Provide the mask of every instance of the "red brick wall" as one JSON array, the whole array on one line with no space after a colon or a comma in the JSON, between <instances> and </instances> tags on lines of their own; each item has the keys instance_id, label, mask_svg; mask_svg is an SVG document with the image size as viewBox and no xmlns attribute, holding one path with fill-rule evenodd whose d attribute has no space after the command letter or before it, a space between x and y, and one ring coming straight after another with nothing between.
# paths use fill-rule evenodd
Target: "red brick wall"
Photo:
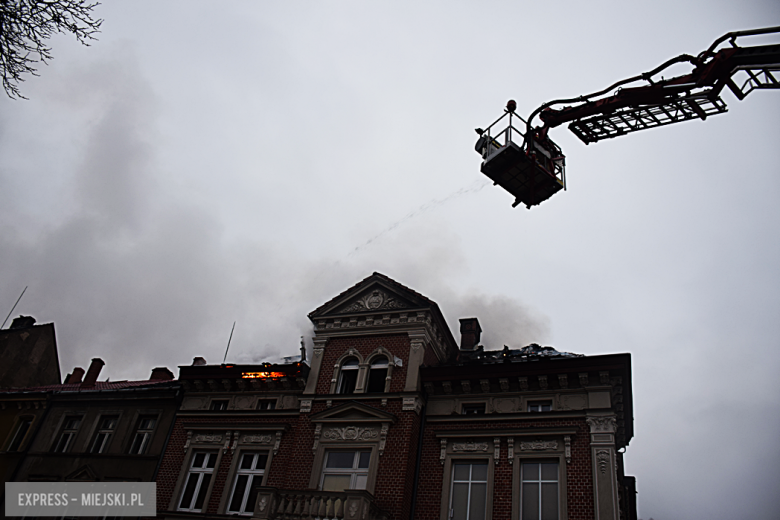
<instances>
[{"instance_id":1,"label":"red brick wall","mask_svg":"<svg viewBox=\"0 0 780 520\"><path fill-rule=\"evenodd\" d=\"M405 384L408 365L410 342L407 334L390 334L386 335L360 337L334 338L329 340L324 350L316 394L329 394L334 371L334 366L342 355L351 348L355 349L364 359L381 346L395 356L403 360L403 367L393 367L392 380L389 392L399 392L403 390Z\"/></svg>"},{"instance_id":2,"label":"red brick wall","mask_svg":"<svg viewBox=\"0 0 780 520\"><path fill-rule=\"evenodd\" d=\"M594 517L593 488L589 437L589 428L583 419L539 421L529 422L524 421L510 422L501 421L500 425L495 424L496 417L487 416L494 420L489 422L455 423L427 423L424 434L423 455L421 463L421 474L415 516L415 520L436 520L440 519L443 470L444 466L440 462L440 445L435 433L451 430L458 430L499 428L503 429L541 427L577 427L577 434L572 437L572 462L566 466L568 515L569 520L590 520ZM493 507L493 520L511 520L512 495L519 489L519 484L513 481L513 466L506 460L508 447L505 437L501 439L501 458L499 464L494 466ZM492 457L492 439L488 455Z\"/></svg>"}]
</instances>

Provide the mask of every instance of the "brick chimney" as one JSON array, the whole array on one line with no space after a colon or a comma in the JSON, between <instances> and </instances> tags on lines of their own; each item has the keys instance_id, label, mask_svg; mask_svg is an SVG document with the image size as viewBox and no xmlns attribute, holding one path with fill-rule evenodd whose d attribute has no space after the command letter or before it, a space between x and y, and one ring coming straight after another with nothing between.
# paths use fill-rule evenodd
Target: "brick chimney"
<instances>
[{"instance_id":1,"label":"brick chimney","mask_svg":"<svg viewBox=\"0 0 780 520\"><path fill-rule=\"evenodd\" d=\"M196 357L194 358L193 359L192 366L203 366L207 364L206 360L202 357Z\"/></svg>"},{"instance_id":2,"label":"brick chimney","mask_svg":"<svg viewBox=\"0 0 780 520\"><path fill-rule=\"evenodd\" d=\"M459 320L460 322L461 343L460 348L462 350L474 350L479 343L482 330L480 326L477 318L464 318Z\"/></svg>"},{"instance_id":3,"label":"brick chimney","mask_svg":"<svg viewBox=\"0 0 780 520\"><path fill-rule=\"evenodd\" d=\"M65 384L73 384L82 382L82 378L85 372L83 368L79 367L75 367L72 373L67 375L65 380Z\"/></svg>"},{"instance_id":4,"label":"brick chimney","mask_svg":"<svg viewBox=\"0 0 780 520\"><path fill-rule=\"evenodd\" d=\"M89 368L83 382L82 381L82 386L94 386L96 382L102 368L105 364L103 360L99 358L93 358Z\"/></svg>"},{"instance_id":5,"label":"brick chimney","mask_svg":"<svg viewBox=\"0 0 780 520\"><path fill-rule=\"evenodd\" d=\"M166 367L157 367L152 370L152 372L149 380L165 381L174 379L174 374Z\"/></svg>"}]
</instances>

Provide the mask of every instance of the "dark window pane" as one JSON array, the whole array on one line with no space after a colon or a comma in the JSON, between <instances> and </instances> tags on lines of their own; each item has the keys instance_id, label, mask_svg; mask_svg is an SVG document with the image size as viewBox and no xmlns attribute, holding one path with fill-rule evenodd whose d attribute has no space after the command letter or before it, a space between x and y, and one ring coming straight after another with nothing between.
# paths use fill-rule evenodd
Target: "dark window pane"
<instances>
[{"instance_id":1,"label":"dark window pane","mask_svg":"<svg viewBox=\"0 0 780 520\"><path fill-rule=\"evenodd\" d=\"M65 452L70 442L72 435L71 433L63 433L60 438L56 447L54 451L57 452Z\"/></svg>"},{"instance_id":2,"label":"dark window pane","mask_svg":"<svg viewBox=\"0 0 780 520\"><path fill-rule=\"evenodd\" d=\"M145 434L141 433L137 433L135 437L132 445L130 451L131 454L141 454L143 447L145 436Z\"/></svg>"},{"instance_id":3,"label":"dark window pane","mask_svg":"<svg viewBox=\"0 0 780 520\"><path fill-rule=\"evenodd\" d=\"M202 468L205 460L206 454L204 453L196 453L192 465L192 467L198 468Z\"/></svg>"},{"instance_id":4,"label":"dark window pane","mask_svg":"<svg viewBox=\"0 0 780 520\"><path fill-rule=\"evenodd\" d=\"M257 461L255 467L257 469L265 469L267 463L268 455L267 453L260 453L259 455L258 453Z\"/></svg>"},{"instance_id":5,"label":"dark window pane","mask_svg":"<svg viewBox=\"0 0 780 520\"><path fill-rule=\"evenodd\" d=\"M25 436L30 427L32 421L29 419L21 421L14 438L11 444L8 449L9 452L13 452L18 451Z\"/></svg>"},{"instance_id":6,"label":"dark window pane","mask_svg":"<svg viewBox=\"0 0 780 520\"><path fill-rule=\"evenodd\" d=\"M361 452L359 456L359 459L358 468L367 468L369 467L370 457L371 453L369 452Z\"/></svg>"},{"instance_id":7,"label":"dark window pane","mask_svg":"<svg viewBox=\"0 0 780 520\"><path fill-rule=\"evenodd\" d=\"M537 483L522 483L522 514L521 518L524 520L535 520L539 519L539 488Z\"/></svg>"},{"instance_id":8,"label":"dark window pane","mask_svg":"<svg viewBox=\"0 0 780 520\"><path fill-rule=\"evenodd\" d=\"M350 358L343 363L342 367L358 367L359 363L357 359L355 358Z\"/></svg>"},{"instance_id":9,"label":"dark window pane","mask_svg":"<svg viewBox=\"0 0 780 520\"><path fill-rule=\"evenodd\" d=\"M367 391L369 393L380 393L385 391L385 387L387 374L388 371L387 368L371 368L369 375L369 379Z\"/></svg>"},{"instance_id":10,"label":"dark window pane","mask_svg":"<svg viewBox=\"0 0 780 520\"><path fill-rule=\"evenodd\" d=\"M199 475L197 474L190 474L179 506L182 509L190 509L191 504L194 493L198 483Z\"/></svg>"},{"instance_id":11,"label":"dark window pane","mask_svg":"<svg viewBox=\"0 0 780 520\"><path fill-rule=\"evenodd\" d=\"M469 484L467 483L454 483L452 490L451 506L453 517L452 515L452 520L467 520Z\"/></svg>"},{"instance_id":12,"label":"dark window pane","mask_svg":"<svg viewBox=\"0 0 780 520\"><path fill-rule=\"evenodd\" d=\"M193 509L202 510L206 494L211 477L211 474L207 473L203 475L200 487Z\"/></svg>"},{"instance_id":13,"label":"dark window pane","mask_svg":"<svg viewBox=\"0 0 780 520\"><path fill-rule=\"evenodd\" d=\"M542 463L541 466L541 480L558 480L558 463Z\"/></svg>"},{"instance_id":14,"label":"dark window pane","mask_svg":"<svg viewBox=\"0 0 780 520\"><path fill-rule=\"evenodd\" d=\"M557 483L543 483L541 488L542 502L542 511L541 520L558 520L558 487Z\"/></svg>"},{"instance_id":15,"label":"dark window pane","mask_svg":"<svg viewBox=\"0 0 780 520\"><path fill-rule=\"evenodd\" d=\"M250 488L250 492L245 507L244 512L253 512L254 510L255 503L257 500L258 489L262 483L262 476L258 475L251 476Z\"/></svg>"},{"instance_id":16,"label":"dark window pane","mask_svg":"<svg viewBox=\"0 0 780 520\"><path fill-rule=\"evenodd\" d=\"M522 480L539 480L539 464L533 463L527 463L522 465Z\"/></svg>"},{"instance_id":17,"label":"dark window pane","mask_svg":"<svg viewBox=\"0 0 780 520\"><path fill-rule=\"evenodd\" d=\"M469 520L484 520L486 511L486 491L487 483L473 483L471 486L471 493L469 511Z\"/></svg>"},{"instance_id":18,"label":"dark window pane","mask_svg":"<svg viewBox=\"0 0 780 520\"><path fill-rule=\"evenodd\" d=\"M355 388L358 374L358 370L342 370L340 377L340 384L337 393L342 394L350 394L354 393Z\"/></svg>"},{"instance_id":19,"label":"dark window pane","mask_svg":"<svg viewBox=\"0 0 780 520\"><path fill-rule=\"evenodd\" d=\"M255 456L256 455L252 453L248 453L243 455L240 466L240 469L252 469Z\"/></svg>"},{"instance_id":20,"label":"dark window pane","mask_svg":"<svg viewBox=\"0 0 780 520\"><path fill-rule=\"evenodd\" d=\"M241 512L241 506L246 490L249 477L248 475L239 475L236 481L234 489L234 493L229 507L229 511L236 512Z\"/></svg>"},{"instance_id":21,"label":"dark window pane","mask_svg":"<svg viewBox=\"0 0 780 520\"><path fill-rule=\"evenodd\" d=\"M485 463L481 464L472 464L472 470L471 481L487 481L487 471L488 465Z\"/></svg>"},{"instance_id":22,"label":"dark window pane","mask_svg":"<svg viewBox=\"0 0 780 520\"><path fill-rule=\"evenodd\" d=\"M106 439L108 434L104 433L99 433L96 437L92 449L92 453L102 453Z\"/></svg>"},{"instance_id":23,"label":"dark window pane","mask_svg":"<svg viewBox=\"0 0 780 520\"><path fill-rule=\"evenodd\" d=\"M206 464L206 468L212 468L212 470L215 466L217 455L216 453L209 453L205 456L207 456Z\"/></svg>"},{"instance_id":24,"label":"dark window pane","mask_svg":"<svg viewBox=\"0 0 780 520\"><path fill-rule=\"evenodd\" d=\"M331 468L353 468L354 461L355 457L355 452L328 452L328 458L326 467Z\"/></svg>"},{"instance_id":25,"label":"dark window pane","mask_svg":"<svg viewBox=\"0 0 780 520\"><path fill-rule=\"evenodd\" d=\"M454 466L454 480L459 481L470 480L470 470L471 464L457 463Z\"/></svg>"}]
</instances>

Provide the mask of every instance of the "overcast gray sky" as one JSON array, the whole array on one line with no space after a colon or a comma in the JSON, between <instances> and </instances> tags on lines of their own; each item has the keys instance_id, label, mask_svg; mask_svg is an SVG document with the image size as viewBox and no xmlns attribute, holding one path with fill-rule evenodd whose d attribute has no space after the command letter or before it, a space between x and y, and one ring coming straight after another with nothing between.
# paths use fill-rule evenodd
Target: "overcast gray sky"
<instances>
[{"instance_id":1,"label":"overcast gray sky","mask_svg":"<svg viewBox=\"0 0 780 520\"><path fill-rule=\"evenodd\" d=\"M633 357L635 436L626 453L627 471L637 477L642 519L777 519L780 412L780 250L779 91L756 92L740 103L728 92L729 114L635 134L586 147L563 127L550 133L567 154L568 189L535 209L511 208L513 198L480 175L473 128L490 124L510 97L524 116L549 99L585 94L654 67L679 53L697 54L724 32L780 24L780 4L772 1L610 2L167 2L106 0L97 13L105 19L99 40L87 49L65 36L52 40L55 59L21 87L29 102L0 98L0 310L4 317L25 285L30 287L16 311L56 325L63 374L99 355L107 362L101 377L141 380L153 367L187 365L195 355L220 363L233 321L237 322L228 361L249 363L297 353L300 335L311 336L307 312L377 270L437 301L456 334L458 317L479 316L486 348L521 347L533 341L588 355L630 351Z\"/></svg>"}]
</instances>

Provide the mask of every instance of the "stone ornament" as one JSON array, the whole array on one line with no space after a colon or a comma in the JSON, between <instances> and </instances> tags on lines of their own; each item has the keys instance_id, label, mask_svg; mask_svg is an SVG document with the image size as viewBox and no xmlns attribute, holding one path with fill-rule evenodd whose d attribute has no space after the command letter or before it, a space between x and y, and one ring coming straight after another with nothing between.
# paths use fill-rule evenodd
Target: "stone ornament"
<instances>
[{"instance_id":1,"label":"stone ornament","mask_svg":"<svg viewBox=\"0 0 780 520\"><path fill-rule=\"evenodd\" d=\"M571 463L571 436L567 434L564 438L565 448L564 447L565 453L565 457L567 464Z\"/></svg>"},{"instance_id":2,"label":"stone ornament","mask_svg":"<svg viewBox=\"0 0 780 520\"><path fill-rule=\"evenodd\" d=\"M322 437L327 440L338 441L350 441L361 440L359 441L373 440L379 438L379 430L376 428L363 428L355 426L349 426L341 428L335 427L327 429L322 433Z\"/></svg>"},{"instance_id":3,"label":"stone ornament","mask_svg":"<svg viewBox=\"0 0 780 520\"><path fill-rule=\"evenodd\" d=\"M390 309L399 309L408 308L407 304L394 296L387 293L379 289L375 289L361 298L349 304L338 313L347 313L367 311L371 310Z\"/></svg>"},{"instance_id":4,"label":"stone ornament","mask_svg":"<svg viewBox=\"0 0 780 520\"><path fill-rule=\"evenodd\" d=\"M608 450L601 449L596 451L596 458L599 470L602 475L606 475L607 470L609 463L610 458L610 454Z\"/></svg>"},{"instance_id":5,"label":"stone ornament","mask_svg":"<svg viewBox=\"0 0 780 520\"><path fill-rule=\"evenodd\" d=\"M614 433L617 428L617 422L615 416L606 416L604 417L587 417L586 421L590 427L590 433Z\"/></svg>"},{"instance_id":6,"label":"stone ornament","mask_svg":"<svg viewBox=\"0 0 780 520\"><path fill-rule=\"evenodd\" d=\"M241 439L241 444L251 444L255 443L266 444L270 444L272 441L272 436L270 435L246 434Z\"/></svg>"},{"instance_id":7,"label":"stone ornament","mask_svg":"<svg viewBox=\"0 0 780 520\"><path fill-rule=\"evenodd\" d=\"M198 434L194 437L193 441L197 443L218 443L222 442L223 436L218 434Z\"/></svg>"},{"instance_id":8,"label":"stone ornament","mask_svg":"<svg viewBox=\"0 0 780 520\"><path fill-rule=\"evenodd\" d=\"M514 452L514 438L511 437L507 439L508 449L508 451L507 458L510 465L513 464Z\"/></svg>"},{"instance_id":9,"label":"stone ornament","mask_svg":"<svg viewBox=\"0 0 780 520\"><path fill-rule=\"evenodd\" d=\"M482 443L468 442L466 443L454 443L452 446L452 450L455 452L472 452L477 451L488 452L488 443Z\"/></svg>"},{"instance_id":10,"label":"stone ornament","mask_svg":"<svg viewBox=\"0 0 780 520\"><path fill-rule=\"evenodd\" d=\"M440 440L440 462L443 466L444 464L446 458L447 448L447 440L448 439L444 438Z\"/></svg>"},{"instance_id":11,"label":"stone ornament","mask_svg":"<svg viewBox=\"0 0 780 520\"><path fill-rule=\"evenodd\" d=\"M312 400L310 399L302 399L300 402L300 412L303 413L307 413L311 412L312 406Z\"/></svg>"},{"instance_id":12,"label":"stone ornament","mask_svg":"<svg viewBox=\"0 0 780 520\"><path fill-rule=\"evenodd\" d=\"M262 496L258 504L258 508L260 512L263 512L267 506L267 496Z\"/></svg>"},{"instance_id":13,"label":"stone ornament","mask_svg":"<svg viewBox=\"0 0 780 520\"><path fill-rule=\"evenodd\" d=\"M495 464L498 465L500 460L500 437L495 437L494 440L494 456Z\"/></svg>"},{"instance_id":14,"label":"stone ornament","mask_svg":"<svg viewBox=\"0 0 780 520\"><path fill-rule=\"evenodd\" d=\"M535 451L546 450L558 450L558 445L557 441L549 441L535 440L528 442L520 442L520 448L522 451L531 450Z\"/></svg>"}]
</instances>

